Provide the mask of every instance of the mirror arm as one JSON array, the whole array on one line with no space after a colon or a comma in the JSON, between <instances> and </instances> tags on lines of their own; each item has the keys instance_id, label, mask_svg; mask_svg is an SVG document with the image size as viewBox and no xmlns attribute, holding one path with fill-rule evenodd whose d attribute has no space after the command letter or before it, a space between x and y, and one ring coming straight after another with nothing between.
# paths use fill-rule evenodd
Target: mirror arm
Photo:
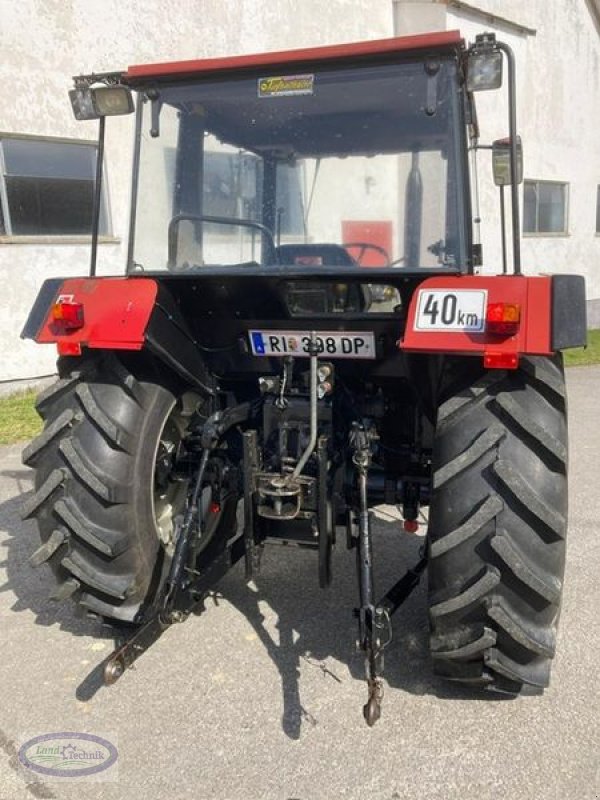
<instances>
[{"instance_id":1,"label":"mirror arm","mask_svg":"<svg viewBox=\"0 0 600 800\"><path fill-rule=\"evenodd\" d=\"M496 45L507 57L508 71L509 130L510 144L511 199L513 248L513 272L517 275L521 274L520 238L519 229L519 204L517 176L517 137L515 60L512 48L503 42L497 41Z\"/></svg>"},{"instance_id":2,"label":"mirror arm","mask_svg":"<svg viewBox=\"0 0 600 800\"><path fill-rule=\"evenodd\" d=\"M135 147L133 156L131 190L131 211L129 223L127 265L127 272L134 271L134 250L138 197L139 173L141 150L141 136L143 120L143 108L144 102L140 94L136 109L135 128Z\"/></svg>"},{"instance_id":3,"label":"mirror arm","mask_svg":"<svg viewBox=\"0 0 600 800\"><path fill-rule=\"evenodd\" d=\"M93 278L96 274L97 251L99 228L99 220L101 208L104 147L105 131L105 116L99 117L99 131L97 148L96 169L94 192L92 224L92 235L90 265L90 269L89 274Z\"/></svg>"}]
</instances>

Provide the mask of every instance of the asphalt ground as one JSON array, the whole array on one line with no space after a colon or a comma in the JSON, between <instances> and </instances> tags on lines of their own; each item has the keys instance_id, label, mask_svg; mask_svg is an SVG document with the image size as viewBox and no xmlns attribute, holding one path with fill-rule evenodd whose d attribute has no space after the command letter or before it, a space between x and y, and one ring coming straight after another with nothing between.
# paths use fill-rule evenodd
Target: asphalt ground
<instances>
[{"instance_id":1,"label":"asphalt ground","mask_svg":"<svg viewBox=\"0 0 600 800\"><path fill-rule=\"evenodd\" d=\"M111 688L102 687L97 666L113 647L110 629L76 614L71 605L47 602L55 584L47 567L32 571L26 560L39 543L34 524L20 522L19 509L31 485L32 473L20 464L20 447L0 448L0 800L20 798L189 798L225 800L422 799L592 800L600 797L600 693L598 688L600 584L600 426L599 422L600 366L568 370L571 446L569 551L561 625L551 688L542 697L495 699L454 687L432 676L427 651L426 590L421 586L394 618L394 638L386 653L386 686L382 720L371 730L365 726L360 709L366 698L362 660L354 653L355 623L350 612L356 601L353 554L340 547L334 557L335 584L328 591L319 591L314 553L282 548L268 550L255 592L246 587L240 565L220 582L218 597L207 601L206 612L172 628ZM118 746L117 765L95 777L106 780L41 777L20 767L16 753L27 738L54 731L98 734ZM389 585L416 559L420 540L402 533L387 509L379 513L375 553L379 588Z\"/></svg>"}]
</instances>

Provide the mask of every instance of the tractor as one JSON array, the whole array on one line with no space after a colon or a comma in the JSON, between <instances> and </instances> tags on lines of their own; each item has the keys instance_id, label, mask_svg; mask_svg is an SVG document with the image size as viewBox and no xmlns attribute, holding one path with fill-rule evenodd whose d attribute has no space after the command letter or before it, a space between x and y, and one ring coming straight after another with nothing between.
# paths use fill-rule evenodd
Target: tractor
<instances>
[{"instance_id":1,"label":"tractor","mask_svg":"<svg viewBox=\"0 0 600 800\"><path fill-rule=\"evenodd\" d=\"M358 646L365 656L367 692L363 715L370 726L381 716L383 650L391 637L392 614L427 573L431 656L436 675L506 695L539 694L549 684L563 585L567 520L567 419L562 350L586 343L585 286L581 275L522 274L519 232L519 189L523 154L516 121L514 56L509 46L485 32L467 45L456 31L256 55L134 66L122 72L77 76L69 96L76 119L99 121L90 269L83 277L47 279L40 290L21 336L58 347L58 380L36 398L45 429L24 449L23 460L35 470L35 489L25 502L24 517L36 519L42 543L30 558L33 565L49 564L57 580L56 599L70 598L86 611L127 629L129 634L104 663L105 682L111 684L173 623L184 620L231 567L243 559L248 582L258 575L265 546L281 542L314 551L316 586L332 584L332 548L346 546L356 552ZM106 117L136 112L127 274L98 277L96 263ZM404 531L415 532L428 519L419 561L381 596L375 594L373 507L392 503L402 514ZM502 264L483 266L475 167L479 150L492 150L493 179L501 189ZM508 137L481 144L474 95L503 87L508 86ZM510 226L504 224L504 186L510 194Z\"/></svg>"}]
</instances>

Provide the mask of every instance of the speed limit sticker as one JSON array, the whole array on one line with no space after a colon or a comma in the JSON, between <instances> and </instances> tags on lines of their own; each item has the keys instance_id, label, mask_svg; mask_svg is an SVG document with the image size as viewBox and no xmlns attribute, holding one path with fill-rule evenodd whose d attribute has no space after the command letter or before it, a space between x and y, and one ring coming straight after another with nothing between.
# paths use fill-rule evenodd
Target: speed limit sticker
<instances>
[{"instance_id":1,"label":"speed limit sticker","mask_svg":"<svg viewBox=\"0 0 600 800\"><path fill-rule=\"evenodd\" d=\"M420 290L414 329L421 331L447 331L451 330L469 332L480 332L484 330L485 324L485 313L487 298L487 290L468 290Z\"/></svg>"}]
</instances>

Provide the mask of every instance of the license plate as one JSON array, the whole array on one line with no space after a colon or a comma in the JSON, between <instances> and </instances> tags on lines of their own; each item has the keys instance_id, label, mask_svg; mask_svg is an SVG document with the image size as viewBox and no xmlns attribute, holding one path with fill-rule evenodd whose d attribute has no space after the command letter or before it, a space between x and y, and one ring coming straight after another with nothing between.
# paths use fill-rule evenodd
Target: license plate
<instances>
[{"instance_id":1,"label":"license plate","mask_svg":"<svg viewBox=\"0 0 600 800\"><path fill-rule=\"evenodd\" d=\"M483 331L485 327L485 312L487 300L487 290L443 290L419 290L417 313L415 319L414 329L421 331L425 330L477 332Z\"/></svg>"},{"instance_id":2,"label":"license plate","mask_svg":"<svg viewBox=\"0 0 600 800\"><path fill-rule=\"evenodd\" d=\"M252 330L248 332L253 355L258 356L281 356L309 357L311 333L304 331ZM317 332L316 341L319 354L331 358L374 359L376 356L374 334L370 332L341 332Z\"/></svg>"}]
</instances>

